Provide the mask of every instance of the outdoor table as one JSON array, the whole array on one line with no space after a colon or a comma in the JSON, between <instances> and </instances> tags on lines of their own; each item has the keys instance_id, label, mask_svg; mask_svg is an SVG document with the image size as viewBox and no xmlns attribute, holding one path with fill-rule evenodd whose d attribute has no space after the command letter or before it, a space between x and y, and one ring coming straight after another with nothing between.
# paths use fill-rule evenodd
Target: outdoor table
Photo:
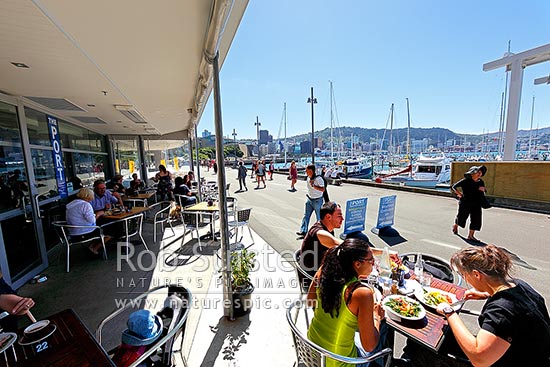
<instances>
[{"instance_id":1,"label":"outdoor table","mask_svg":"<svg viewBox=\"0 0 550 367\"><path fill-rule=\"evenodd\" d=\"M413 321L404 320L398 322L386 317L387 324L394 330L417 342L433 351L438 352L443 342L446 335L450 329L444 316L440 315L434 311L426 308L426 316L423 320ZM434 278L431 283L430 287L439 289L456 295L458 299L463 299L466 289L457 285ZM414 274L411 278L414 279Z\"/></svg>"},{"instance_id":2,"label":"outdoor table","mask_svg":"<svg viewBox=\"0 0 550 367\"><path fill-rule=\"evenodd\" d=\"M215 223L215 214L219 211L219 207L218 202L213 202L213 206L208 206L208 202L205 201L186 208L185 209L186 212L196 212L201 214L205 214L211 216L211 220L210 224L211 230L210 234L204 235L205 239L210 238L210 235L213 240L216 240Z\"/></svg>"},{"instance_id":3,"label":"outdoor table","mask_svg":"<svg viewBox=\"0 0 550 367\"><path fill-rule=\"evenodd\" d=\"M53 367L78 366L84 367L89 366L99 367L115 365L104 350L95 339L93 335L82 322L72 309L67 309L46 318L57 327L52 334L39 342L27 345L20 345L19 342L23 336L23 327L17 331L18 341L14 343L17 359L17 363L12 353L7 354L8 365L4 359L0 360L0 366L19 366L23 367L30 366L49 366Z\"/></svg>"},{"instance_id":4,"label":"outdoor table","mask_svg":"<svg viewBox=\"0 0 550 367\"><path fill-rule=\"evenodd\" d=\"M122 210L121 212L114 214L115 213L107 214L106 214L100 217L103 221L107 221L108 222L126 218L126 217L138 214L149 210L149 207L133 207L129 212Z\"/></svg>"},{"instance_id":5,"label":"outdoor table","mask_svg":"<svg viewBox=\"0 0 550 367\"><path fill-rule=\"evenodd\" d=\"M150 192L146 193L141 193L134 195L127 195L122 198L123 202L134 202L132 203L139 202L143 202L143 206L147 206L148 204L148 200L155 195L155 192Z\"/></svg>"}]
</instances>

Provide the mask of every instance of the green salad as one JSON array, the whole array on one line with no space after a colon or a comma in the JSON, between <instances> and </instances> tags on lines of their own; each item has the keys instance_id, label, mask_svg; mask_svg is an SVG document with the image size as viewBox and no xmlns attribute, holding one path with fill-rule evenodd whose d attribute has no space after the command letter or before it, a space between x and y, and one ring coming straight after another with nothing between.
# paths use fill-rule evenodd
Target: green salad
<instances>
[{"instance_id":1,"label":"green salad","mask_svg":"<svg viewBox=\"0 0 550 367\"><path fill-rule=\"evenodd\" d=\"M383 303L396 313L401 316L410 317L417 317L421 311L421 307L417 302L409 301L402 297L397 297L389 299L387 302Z\"/></svg>"}]
</instances>

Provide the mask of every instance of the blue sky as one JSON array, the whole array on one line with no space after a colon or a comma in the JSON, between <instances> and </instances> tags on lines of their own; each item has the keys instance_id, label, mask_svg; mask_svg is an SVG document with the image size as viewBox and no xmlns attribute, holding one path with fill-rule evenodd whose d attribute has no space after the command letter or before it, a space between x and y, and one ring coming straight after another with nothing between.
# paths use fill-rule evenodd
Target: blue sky
<instances>
[{"instance_id":1,"label":"blue sky","mask_svg":"<svg viewBox=\"0 0 550 367\"><path fill-rule=\"evenodd\" d=\"M306 103L312 86L318 103L315 107L315 127L317 131L330 125L329 79L333 81L338 125L371 128L385 128L391 103L395 103L395 127L406 127L406 97L410 100L411 126L416 127L444 127L460 133L481 133L485 131L498 131L501 95L505 82L504 69L482 72L482 64L501 58L511 40L511 52L517 53L550 43L550 0L489 0L437 1L307 0L251 0L221 71L222 119L226 137L236 128L237 138L256 138L255 120L258 115L262 129L268 129L276 139L282 121L283 103L287 103L287 136L311 131L310 104ZM534 126L550 126L550 85L533 85L533 79L550 75L550 61L524 69L520 129L528 129L530 125L532 96L535 95ZM212 98L210 98L199 125L199 133L206 129L214 133Z\"/></svg>"}]
</instances>

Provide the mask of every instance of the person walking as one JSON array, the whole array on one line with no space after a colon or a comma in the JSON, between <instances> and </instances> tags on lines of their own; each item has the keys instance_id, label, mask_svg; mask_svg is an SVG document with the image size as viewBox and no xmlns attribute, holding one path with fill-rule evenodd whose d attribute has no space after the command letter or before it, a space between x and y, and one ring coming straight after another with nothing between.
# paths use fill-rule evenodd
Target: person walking
<instances>
[{"instance_id":1,"label":"person walking","mask_svg":"<svg viewBox=\"0 0 550 367\"><path fill-rule=\"evenodd\" d=\"M300 229L296 234L301 237L305 236L308 230L310 217L314 211L316 214L317 221L321 221L320 210L323 201L324 183L321 177L315 174L316 168L314 164L309 164L306 169L307 181L307 188L308 192L306 196L305 210Z\"/></svg>"},{"instance_id":2,"label":"person walking","mask_svg":"<svg viewBox=\"0 0 550 367\"><path fill-rule=\"evenodd\" d=\"M289 170L289 176L288 176L291 181L291 188L288 190L292 192L293 192L297 191L295 187L295 183L296 185L298 175L295 161L292 161Z\"/></svg>"},{"instance_id":3,"label":"person walking","mask_svg":"<svg viewBox=\"0 0 550 367\"><path fill-rule=\"evenodd\" d=\"M246 185L247 169L244 165L242 161L240 161L238 165L238 176L239 184L240 188L239 188L238 192L242 192L243 190L243 185L245 189L247 192L248 190L248 189Z\"/></svg>"},{"instance_id":4,"label":"person walking","mask_svg":"<svg viewBox=\"0 0 550 367\"><path fill-rule=\"evenodd\" d=\"M257 185L256 189L259 189L260 187L260 180L263 184L263 188L266 188L265 177L265 166L263 161L259 161L257 165L256 174L257 181Z\"/></svg>"},{"instance_id":5,"label":"person walking","mask_svg":"<svg viewBox=\"0 0 550 367\"><path fill-rule=\"evenodd\" d=\"M270 179L268 180L273 180L274 167L274 163L272 160L269 165L269 171Z\"/></svg>"},{"instance_id":6,"label":"person walking","mask_svg":"<svg viewBox=\"0 0 550 367\"><path fill-rule=\"evenodd\" d=\"M452 190L457 196L459 200L458 212L452 227L452 232L458 235L458 227L465 228L467 217L470 217L469 233L467 239L472 241L479 242L479 240L474 236L475 232L481 230L482 220L482 203L486 201L485 194L486 190L484 182L481 177L485 175L487 171L486 166L473 166L464 174L464 178L452 185ZM462 192L457 189L461 188Z\"/></svg>"}]
</instances>

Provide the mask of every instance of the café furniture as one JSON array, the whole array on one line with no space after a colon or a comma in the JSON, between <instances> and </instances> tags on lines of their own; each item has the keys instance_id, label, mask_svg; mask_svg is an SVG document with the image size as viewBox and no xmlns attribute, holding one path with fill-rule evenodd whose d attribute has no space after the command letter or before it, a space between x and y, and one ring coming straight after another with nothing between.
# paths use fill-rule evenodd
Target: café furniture
<instances>
[{"instance_id":1,"label":"caf\u00e9 furniture","mask_svg":"<svg viewBox=\"0 0 550 367\"><path fill-rule=\"evenodd\" d=\"M444 316L440 315L431 309L426 308L426 316L423 320L410 321L408 320L396 321L388 317L386 319L388 326L392 329L402 334L406 337L415 341L434 352L438 352L446 336L450 329ZM455 284L434 278L431 283L430 287L454 294L459 300L463 299L466 289ZM414 280L414 274L411 278Z\"/></svg>"},{"instance_id":2,"label":"caf\u00e9 furniture","mask_svg":"<svg viewBox=\"0 0 550 367\"><path fill-rule=\"evenodd\" d=\"M386 348L368 357L347 357L333 353L321 347L307 338L307 327L298 323L300 312L307 312L307 303L302 300L296 300L286 309L286 318L292 333L297 359L297 365L303 365L307 367L320 367L325 366L327 360L333 360L344 363L353 364L365 363L377 360L381 358L385 359L384 365L387 367L391 365L392 355L392 348Z\"/></svg>"},{"instance_id":3,"label":"caf\u00e9 furniture","mask_svg":"<svg viewBox=\"0 0 550 367\"><path fill-rule=\"evenodd\" d=\"M74 245L83 244L88 244L94 241L101 240L102 244L103 252L103 257L106 261L107 257L104 239L105 235L101 226L84 226L70 225L65 221L56 221L52 223L57 234L61 242L66 248L66 272L69 272L70 268L70 247ZM84 240L78 241L71 238L70 231L72 229L93 229L94 233L93 237Z\"/></svg>"},{"instance_id":4,"label":"caf\u00e9 furniture","mask_svg":"<svg viewBox=\"0 0 550 367\"><path fill-rule=\"evenodd\" d=\"M17 332L18 340L14 345L15 351L15 357L9 353L6 356L8 362L0 359L0 366L37 367L60 367L73 366L116 367L104 350L91 333L72 309L67 309L47 317L54 331L48 336L35 342L27 341L22 328ZM25 345L20 345L23 340Z\"/></svg>"}]
</instances>

